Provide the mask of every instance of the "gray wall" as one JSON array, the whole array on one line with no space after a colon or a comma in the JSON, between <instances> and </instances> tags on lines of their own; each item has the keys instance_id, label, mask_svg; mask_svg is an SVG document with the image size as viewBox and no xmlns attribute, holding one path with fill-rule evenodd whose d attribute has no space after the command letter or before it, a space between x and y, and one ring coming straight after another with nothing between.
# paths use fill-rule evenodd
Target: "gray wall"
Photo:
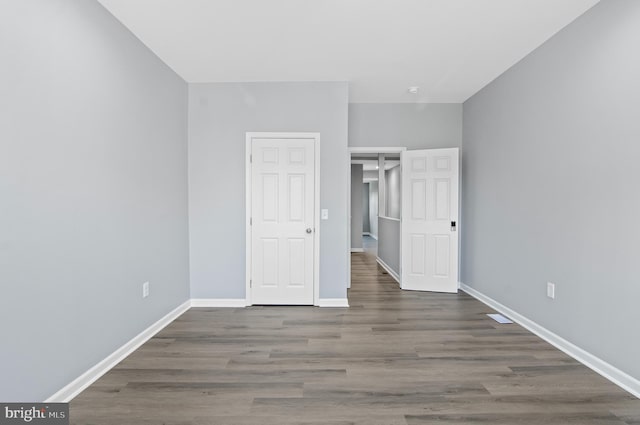
<instances>
[{"instance_id":1,"label":"gray wall","mask_svg":"<svg viewBox=\"0 0 640 425\"><path fill-rule=\"evenodd\" d=\"M378 233L378 181L373 181L369 183L369 199L370 235L377 239Z\"/></svg>"},{"instance_id":2,"label":"gray wall","mask_svg":"<svg viewBox=\"0 0 640 425\"><path fill-rule=\"evenodd\" d=\"M366 179L373 179L377 180L379 177L379 171L377 170L365 170L363 173L363 177Z\"/></svg>"},{"instance_id":3,"label":"gray wall","mask_svg":"<svg viewBox=\"0 0 640 425\"><path fill-rule=\"evenodd\" d=\"M400 220L381 217L378 220L378 227L379 231L378 238L378 257L392 269L395 273L399 275L399 270L400 256L399 252L400 248Z\"/></svg>"},{"instance_id":4,"label":"gray wall","mask_svg":"<svg viewBox=\"0 0 640 425\"><path fill-rule=\"evenodd\" d=\"M397 166L385 171L386 197L386 216L393 218L400 218L401 206L401 166Z\"/></svg>"},{"instance_id":5,"label":"gray wall","mask_svg":"<svg viewBox=\"0 0 640 425\"><path fill-rule=\"evenodd\" d=\"M356 147L387 147L396 146L414 149L460 147L462 142L462 104L448 104L400 103L396 104L352 103L349 107L349 146Z\"/></svg>"},{"instance_id":6,"label":"gray wall","mask_svg":"<svg viewBox=\"0 0 640 425\"><path fill-rule=\"evenodd\" d=\"M320 222L320 298L345 298L348 278L348 200L349 164L347 148L348 83L295 83L189 84L189 189L191 292L193 298L245 298L245 133L249 131L293 132L321 132L320 208L329 209L329 220Z\"/></svg>"},{"instance_id":7,"label":"gray wall","mask_svg":"<svg viewBox=\"0 0 640 425\"><path fill-rule=\"evenodd\" d=\"M46 399L154 322L189 298L187 196L187 85L95 1L80 0L24 0L3 2L0 17L0 252L0 334L2 338L0 369L0 401L33 401ZM151 297L142 300L142 282L151 281Z\"/></svg>"},{"instance_id":8,"label":"gray wall","mask_svg":"<svg viewBox=\"0 0 640 425\"><path fill-rule=\"evenodd\" d=\"M351 244L351 248L362 248L363 216L363 168L362 164L351 164Z\"/></svg>"},{"instance_id":9,"label":"gray wall","mask_svg":"<svg viewBox=\"0 0 640 425\"><path fill-rule=\"evenodd\" d=\"M363 207L362 211L363 223L363 233L370 233L370 226L369 195L369 183L364 183L362 187L362 203Z\"/></svg>"},{"instance_id":10,"label":"gray wall","mask_svg":"<svg viewBox=\"0 0 640 425\"><path fill-rule=\"evenodd\" d=\"M517 311L582 348L640 380L640 341L638 335L640 288L638 281L638 253L640 249L640 198L638 194L640 147L640 57L637 53L640 42L640 2L633 0L603 0L464 104L463 189L462 276L463 282ZM556 300L545 298L546 281L556 282Z\"/></svg>"}]
</instances>

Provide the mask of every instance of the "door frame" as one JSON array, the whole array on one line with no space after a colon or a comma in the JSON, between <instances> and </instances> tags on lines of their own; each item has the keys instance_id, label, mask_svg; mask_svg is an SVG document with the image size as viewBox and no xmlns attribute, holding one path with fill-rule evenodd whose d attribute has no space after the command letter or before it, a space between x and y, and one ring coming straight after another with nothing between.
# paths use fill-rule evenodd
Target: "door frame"
<instances>
[{"instance_id":1,"label":"door frame","mask_svg":"<svg viewBox=\"0 0 640 425\"><path fill-rule=\"evenodd\" d=\"M347 288L351 288L351 177L351 158L353 154L369 154L373 153L378 154L401 154L408 149L405 147L353 147L349 146L347 154L348 156L348 167L349 172L348 185L348 200L347 204L348 208L347 232L348 238L347 238L348 278L348 283ZM400 236L400 261L402 258L402 249L401 251L402 244L401 233ZM401 278L401 266L398 274Z\"/></svg>"},{"instance_id":2,"label":"door frame","mask_svg":"<svg viewBox=\"0 0 640 425\"><path fill-rule=\"evenodd\" d=\"M245 273L245 302L247 306L252 305L251 293L252 243L251 211L252 207L251 201L252 197L252 175L251 171L252 165L251 159L252 151L252 146L251 142L253 138L272 139L309 139L313 140L314 146L314 206L313 211L314 215L313 278L313 306L319 306L319 267L320 245L320 216L319 212L320 200L320 133L316 132L246 132L245 157L245 193L246 197L245 212L245 227L246 245L245 264L246 268Z\"/></svg>"}]
</instances>

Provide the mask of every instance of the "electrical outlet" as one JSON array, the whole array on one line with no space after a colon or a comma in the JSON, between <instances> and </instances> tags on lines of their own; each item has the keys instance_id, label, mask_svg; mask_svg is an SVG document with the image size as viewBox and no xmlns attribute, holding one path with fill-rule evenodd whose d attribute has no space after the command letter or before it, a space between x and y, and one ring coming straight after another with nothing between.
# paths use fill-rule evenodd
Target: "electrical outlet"
<instances>
[{"instance_id":1,"label":"electrical outlet","mask_svg":"<svg viewBox=\"0 0 640 425\"><path fill-rule=\"evenodd\" d=\"M145 298L149 296L149 282L147 281L148 282L144 282L142 286L142 297Z\"/></svg>"},{"instance_id":2,"label":"electrical outlet","mask_svg":"<svg viewBox=\"0 0 640 425\"><path fill-rule=\"evenodd\" d=\"M547 297L554 299L555 297L555 284L551 282L547 282Z\"/></svg>"}]
</instances>

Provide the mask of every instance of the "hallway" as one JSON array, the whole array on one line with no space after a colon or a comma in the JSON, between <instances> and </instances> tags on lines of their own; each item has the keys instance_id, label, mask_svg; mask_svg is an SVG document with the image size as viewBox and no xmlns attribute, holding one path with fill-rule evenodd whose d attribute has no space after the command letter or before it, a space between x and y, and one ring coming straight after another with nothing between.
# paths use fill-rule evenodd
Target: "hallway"
<instances>
[{"instance_id":1,"label":"hallway","mask_svg":"<svg viewBox=\"0 0 640 425\"><path fill-rule=\"evenodd\" d=\"M372 236L367 235L363 235L363 247L365 251L365 252L369 252L375 256L377 253L377 240L372 237Z\"/></svg>"},{"instance_id":2,"label":"hallway","mask_svg":"<svg viewBox=\"0 0 640 425\"><path fill-rule=\"evenodd\" d=\"M221 425L225 424L410 425L444 423L451 425L474 423L538 425L542 424L611 425L635 424L640 422L640 401L517 325L500 325L485 316L491 310L466 294L442 294L401 291L396 282L377 265L371 252L352 254L352 288L349 293L350 308L277 307L221 308L193 308L176 320L71 402L71 424L112 424Z\"/></svg>"}]
</instances>

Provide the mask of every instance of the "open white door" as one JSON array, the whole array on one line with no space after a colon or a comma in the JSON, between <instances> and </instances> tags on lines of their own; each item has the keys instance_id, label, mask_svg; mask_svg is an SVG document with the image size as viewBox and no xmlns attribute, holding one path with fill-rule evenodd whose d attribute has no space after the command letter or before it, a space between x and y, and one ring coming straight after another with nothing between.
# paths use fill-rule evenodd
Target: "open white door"
<instances>
[{"instance_id":1,"label":"open white door","mask_svg":"<svg viewBox=\"0 0 640 425\"><path fill-rule=\"evenodd\" d=\"M313 135L307 136L291 134L278 136L248 133L248 142L251 155L250 232L251 253L250 258L250 304L281 304L314 305L314 273L316 229L315 205L316 177L315 151L318 137Z\"/></svg>"},{"instance_id":2,"label":"open white door","mask_svg":"<svg viewBox=\"0 0 640 425\"><path fill-rule=\"evenodd\" d=\"M402 171L401 276L401 289L454 293L458 291L458 206L459 162L457 148L446 149L412 150L403 152L401 157Z\"/></svg>"}]
</instances>

